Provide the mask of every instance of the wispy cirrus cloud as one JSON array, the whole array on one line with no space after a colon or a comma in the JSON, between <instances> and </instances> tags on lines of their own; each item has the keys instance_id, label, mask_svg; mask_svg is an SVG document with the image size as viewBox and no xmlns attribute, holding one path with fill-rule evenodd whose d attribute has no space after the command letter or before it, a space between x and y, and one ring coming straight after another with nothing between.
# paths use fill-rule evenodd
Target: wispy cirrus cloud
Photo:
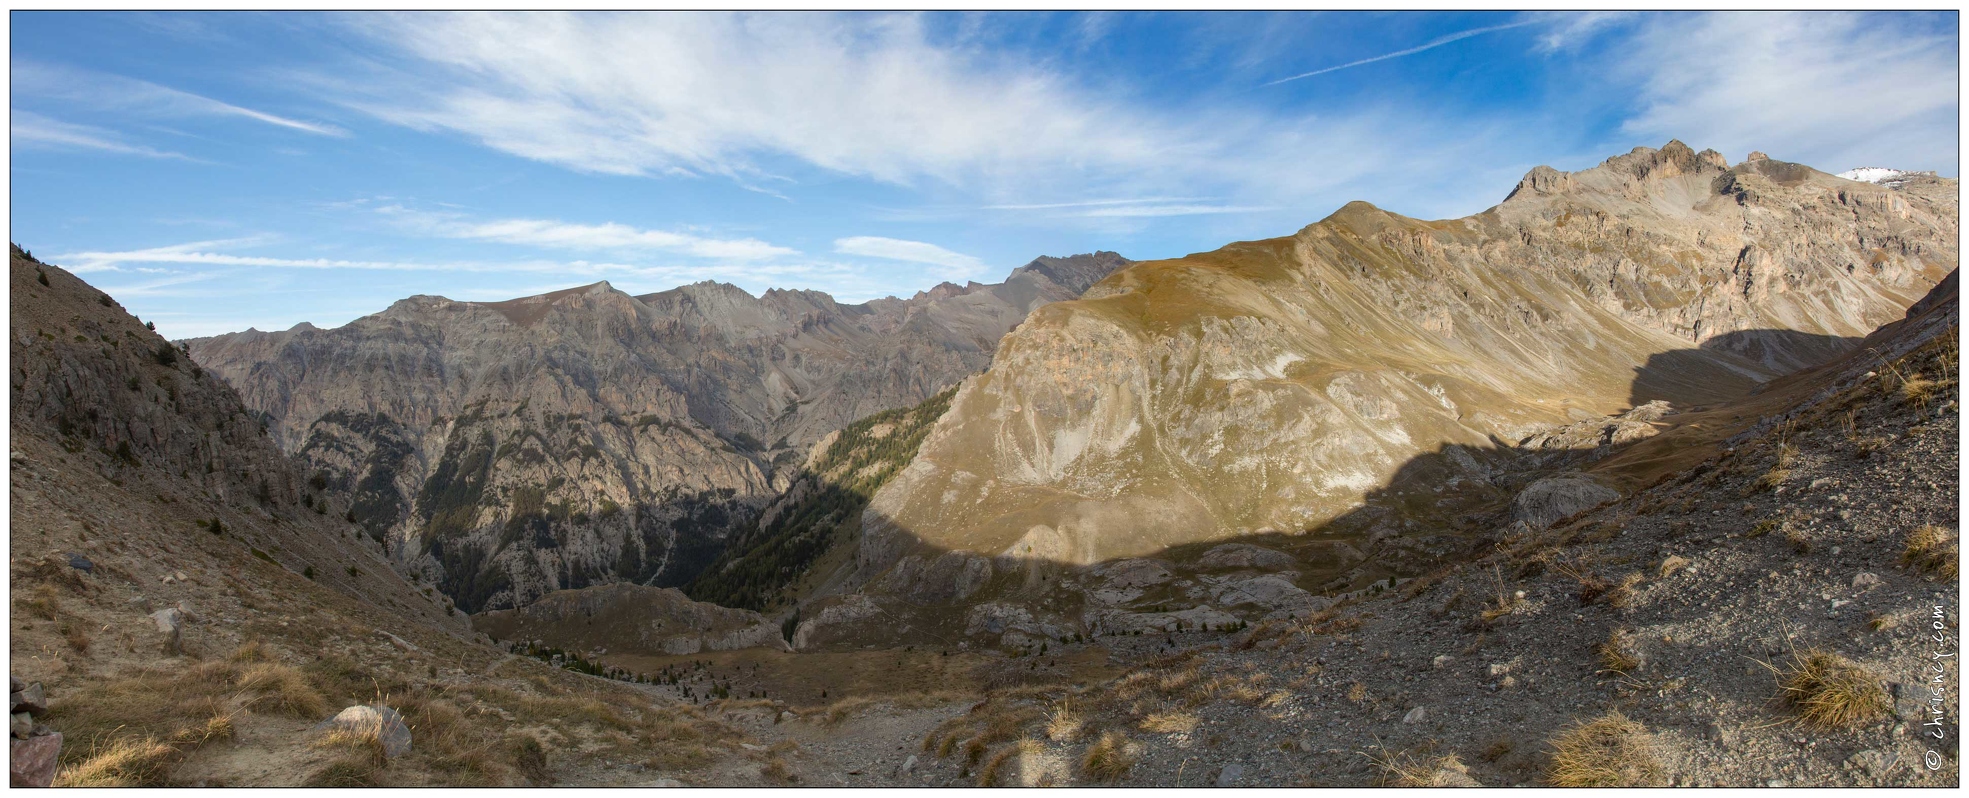
<instances>
[{"instance_id":1,"label":"wispy cirrus cloud","mask_svg":"<svg viewBox=\"0 0 1969 798\"><path fill-rule=\"evenodd\" d=\"M12 109L10 125L12 145L33 148L76 150L87 150L153 158L195 160L183 154L128 142L115 132L101 128L64 122L19 109Z\"/></svg>"},{"instance_id":2,"label":"wispy cirrus cloud","mask_svg":"<svg viewBox=\"0 0 1969 798\"><path fill-rule=\"evenodd\" d=\"M854 277L860 270L850 264L819 260L686 264L540 259L501 261L454 260L444 261L410 261L283 257L226 252L267 246L278 240L269 235L230 239L209 240L119 251L81 251L50 256L48 261L59 263L73 273L119 272L158 273L135 264L173 264L241 269L385 271L392 272L455 272L522 275L534 274L579 275L601 279L623 277L670 287L673 280L687 282L702 280L772 282L788 279L829 279Z\"/></svg>"},{"instance_id":3,"label":"wispy cirrus cloud","mask_svg":"<svg viewBox=\"0 0 1969 798\"><path fill-rule=\"evenodd\" d=\"M1156 203L1209 201L1215 198L1207 197L1149 197L1147 198L1112 199L1041 203L984 205L982 209L993 210L1037 210L1082 208L1121 205Z\"/></svg>"},{"instance_id":4,"label":"wispy cirrus cloud","mask_svg":"<svg viewBox=\"0 0 1969 798\"><path fill-rule=\"evenodd\" d=\"M1093 218L1146 218L1199 215L1255 213L1276 210L1275 206L1214 205L1200 204L1145 204L1112 206L1088 209L1078 215Z\"/></svg>"},{"instance_id":5,"label":"wispy cirrus cloud","mask_svg":"<svg viewBox=\"0 0 1969 798\"><path fill-rule=\"evenodd\" d=\"M846 176L904 188L950 187L986 203L1092 189L1121 196L1187 195L1201 190L1263 202L1296 201L1385 169L1392 161L1433 162L1437 124L1388 108L1319 118L1306 109L1268 109L1204 94L1168 108L1131 91L1113 91L1046 60L934 35L924 17L908 15L597 14L363 16L345 23L378 45L375 58L342 72L298 76L344 105L415 130L455 134L508 154L588 173L661 177L718 176L748 188L795 198L800 188ZM1467 123L1452 151L1472 146ZM1320 157L1325 168L1303 168Z\"/></svg>"},{"instance_id":6,"label":"wispy cirrus cloud","mask_svg":"<svg viewBox=\"0 0 1969 798\"><path fill-rule=\"evenodd\" d=\"M147 117L234 117L323 136L346 137L349 132L334 125L297 119L252 109L145 81L105 73L31 61L14 60L11 64L11 89L16 98L55 100L67 106L126 113Z\"/></svg>"},{"instance_id":7,"label":"wispy cirrus cloud","mask_svg":"<svg viewBox=\"0 0 1969 798\"><path fill-rule=\"evenodd\" d=\"M1388 60L1416 54L1479 35L1536 24L1535 20L1523 20L1515 22L1471 29L1438 37L1420 45L1338 65L1315 70L1266 82L1262 86L1271 86Z\"/></svg>"},{"instance_id":8,"label":"wispy cirrus cloud","mask_svg":"<svg viewBox=\"0 0 1969 798\"><path fill-rule=\"evenodd\" d=\"M940 276L947 280L958 280L975 278L983 273L986 267L982 259L952 251L937 245L924 242L873 236L858 236L839 239L834 242L834 251L838 253L931 265L941 267Z\"/></svg>"},{"instance_id":9,"label":"wispy cirrus cloud","mask_svg":"<svg viewBox=\"0 0 1969 798\"><path fill-rule=\"evenodd\" d=\"M376 209L412 232L443 237L577 251L666 252L696 257L747 261L798 255L799 251L750 238L723 239L659 230L640 229L619 223L585 224L553 220L516 218L474 222L454 213L435 213L412 210L396 204Z\"/></svg>"},{"instance_id":10,"label":"wispy cirrus cloud","mask_svg":"<svg viewBox=\"0 0 1969 798\"><path fill-rule=\"evenodd\" d=\"M1049 211L1054 216L1094 218L1142 218L1259 212L1277 210L1275 206L1258 206L1219 204L1211 197L1150 197L1144 198L1091 200L1068 202L985 205L984 210L1029 211Z\"/></svg>"}]
</instances>

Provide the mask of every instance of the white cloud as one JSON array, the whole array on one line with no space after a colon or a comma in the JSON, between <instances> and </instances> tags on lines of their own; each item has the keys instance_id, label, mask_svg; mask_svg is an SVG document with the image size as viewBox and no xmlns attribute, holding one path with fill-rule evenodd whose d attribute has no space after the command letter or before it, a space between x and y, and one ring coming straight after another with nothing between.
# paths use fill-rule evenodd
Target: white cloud
<instances>
[{"instance_id":1,"label":"white cloud","mask_svg":"<svg viewBox=\"0 0 1969 798\"><path fill-rule=\"evenodd\" d=\"M1536 22L1542 23L1543 29L1538 38L1538 50L1552 52L1577 49L1621 21L1637 19L1637 12L1545 12L1537 15Z\"/></svg>"},{"instance_id":2,"label":"white cloud","mask_svg":"<svg viewBox=\"0 0 1969 798\"><path fill-rule=\"evenodd\" d=\"M585 172L649 176L718 176L787 197L814 171L842 175L909 187L950 186L988 203L1056 194L1142 196L1207 192L1266 202L1304 199L1405 161L1427 166L1445 140L1460 149L1470 125L1417 116L1405 106L1359 109L1329 118L1274 110L1234 97L1203 97L1170 105L1116 85L1093 87L1090 78L1004 48L934 38L913 15L490 14L363 17L350 23L379 44L380 59L336 74L304 78L349 106L416 130L452 132L506 153Z\"/></svg>"},{"instance_id":3,"label":"white cloud","mask_svg":"<svg viewBox=\"0 0 1969 798\"><path fill-rule=\"evenodd\" d=\"M104 291L118 297L159 296L174 296L183 295L183 291L173 290L176 286L211 280L221 275L217 272L175 272L167 276L139 283L101 286Z\"/></svg>"},{"instance_id":4,"label":"white cloud","mask_svg":"<svg viewBox=\"0 0 1969 798\"><path fill-rule=\"evenodd\" d=\"M125 142L114 132L95 127L64 122L13 107L11 111L10 131L12 144L16 146L67 150L80 149L156 158L192 160L183 154Z\"/></svg>"},{"instance_id":5,"label":"white cloud","mask_svg":"<svg viewBox=\"0 0 1969 798\"><path fill-rule=\"evenodd\" d=\"M681 283L709 280L775 285L789 280L844 279L856 276L860 270L848 264L820 261L727 262L704 264L638 264L587 260L451 261L427 262L382 261L230 254L220 251L268 245L272 237L244 238L200 241L149 248L115 251L84 251L51 256L48 261L60 264L73 273L122 272L127 264L183 264L223 267L293 270L351 270L405 272L453 272L524 275L579 275L601 279L627 278L667 288ZM146 272L146 268L134 267L128 271Z\"/></svg>"},{"instance_id":6,"label":"white cloud","mask_svg":"<svg viewBox=\"0 0 1969 798\"><path fill-rule=\"evenodd\" d=\"M1101 218L1147 218L1197 215L1253 213L1277 210L1273 207L1263 206L1212 205L1193 204L1153 204L1149 205L1126 205L1091 209L1079 214L1086 217Z\"/></svg>"},{"instance_id":7,"label":"white cloud","mask_svg":"<svg viewBox=\"0 0 1969 798\"><path fill-rule=\"evenodd\" d=\"M1043 164L1140 162L1163 150L1158 124L1075 91L1050 73L1016 65L997 65L979 53L933 46L911 17L852 18L806 15L649 14L527 15L473 14L390 18L367 29L441 72L419 95L376 97L360 106L413 128L454 130L513 154L585 171L615 174L714 174L753 179L771 176L765 162L787 155L826 170L901 184L925 177L955 183Z\"/></svg>"},{"instance_id":8,"label":"white cloud","mask_svg":"<svg viewBox=\"0 0 1969 798\"><path fill-rule=\"evenodd\" d=\"M1735 161L1752 149L1831 171L1866 165L1953 171L1958 164L1957 41L1945 31L1918 28L1908 17L1837 14L1720 13L1650 16L1624 51L1630 53L1624 67L1641 85L1640 110L1623 124L1625 133L1657 139L1679 138L1696 147L1714 147Z\"/></svg>"},{"instance_id":9,"label":"white cloud","mask_svg":"<svg viewBox=\"0 0 1969 798\"><path fill-rule=\"evenodd\" d=\"M796 250L753 239L716 239L665 231L639 229L618 223L582 224L550 220L516 218L487 221L464 221L454 214L436 214L410 210L397 204L377 209L415 232L442 237L581 251L609 250L634 252L652 250L673 252L698 257L737 260L758 260L800 254Z\"/></svg>"},{"instance_id":10,"label":"white cloud","mask_svg":"<svg viewBox=\"0 0 1969 798\"><path fill-rule=\"evenodd\" d=\"M1466 30L1438 37L1420 45L1338 65L1315 70L1267 82L1263 86L1271 86L1378 62L1416 54L1478 35L1535 24L1530 20L1521 21Z\"/></svg>"},{"instance_id":11,"label":"white cloud","mask_svg":"<svg viewBox=\"0 0 1969 798\"><path fill-rule=\"evenodd\" d=\"M299 120L247 108L148 82L109 74L32 62L16 61L11 64L11 89L17 97L57 98L65 103L104 110L130 112L141 115L162 117L203 116L239 117L285 128L326 136L348 136L347 131L332 125Z\"/></svg>"},{"instance_id":12,"label":"white cloud","mask_svg":"<svg viewBox=\"0 0 1969 798\"><path fill-rule=\"evenodd\" d=\"M940 274L945 280L961 280L975 278L983 273L985 265L980 259L952 251L930 243L873 236L840 238L834 242L835 251L839 253L940 266L944 269Z\"/></svg>"},{"instance_id":13,"label":"white cloud","mask_svg":"<svg viewBox=\"0 0 1969 798\"><path fill-rule=\"evenodd\" d=\"M994 210L1036 210L1078 208L1138 204L1207 201L1214 199L1207 197L1154 197L1148 198L1093 200L1070 202L986 205L983 209Z\"/></svg>"}]
</instances>

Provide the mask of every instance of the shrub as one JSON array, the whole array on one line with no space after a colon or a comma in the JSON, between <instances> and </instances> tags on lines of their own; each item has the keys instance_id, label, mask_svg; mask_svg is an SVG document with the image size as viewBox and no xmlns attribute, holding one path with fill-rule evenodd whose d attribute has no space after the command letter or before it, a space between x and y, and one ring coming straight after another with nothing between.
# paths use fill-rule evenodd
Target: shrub
<instances>
[{"instance_id":1,"label":"shrub","mask_svg":"<svg viewBox=\"0 0 1969 798\"><path fill-rule=\"evenodd\" d=\"M1639 652L1634 648L1630 635L1625 631L1617 629L1610 634L1608 639L1599 646L1598 651L1604 673L1626 674L1641 666L1642 662Z\"/></svg>"},{"instance_id":2,"label":"shrub","mask_svg":"<svg viewBox=\"0 0 1969 798\"><path fill-rule=\"evenodd\" d=\"M55 786L82 787L141 787L166 785L169 771L178 757L179 750L152 737L122 739L79 764L62 770Z\"/></svg>"},{"instance_id":3,"label":"shrub","mask_svg":"<svg viewBox=\"0 0 1969 798\"><path fill-rule=\"evenodd\" d=\"M1375 764L1383 770L1382 775L1378 780L1381 786L1398 787L1434 788L1475 786L1475 782L1467 774L1467 767L1453 754L1435 758L1426 758L1407 752L1399 752L1384 760L1376 760Z\"/></svg>"},{"instance_id":4,"label":"shrub","mask_svg":"<svg viewBox=\"0 0 1969 798\"><path fill-rule=\"evenodd\" d=\"M1931 524L1924 524L1910 531L1902 557L1902 562L1925 574L1952 580L1956 578L1958 571L1958 542L1954 531L1946 528Z\"/></svg>"},{"instance_id":5,"label":"shrub","mask_svg":"<svg viewBox=\"0 0 1969 798\"><path fill-rule=\"evenodd\" d=\"M1136 761L1134 744L1124 735L1118 732L1111 731L1104 734L1086 750L1082 760L1082 768L1088 777L1098 782L1114 783L1125 777Z\"/></svg>"},{"instance_id":6,"label":"shrub","mask_svg":"<svg viewBox=\"0 0 1969 798\"><path fill-rule=\"evenodd\" d=\"M1891 713L1892 701L1874 673L1835 653L1814 649L1794 654L1791 662L1779 670L1781 699L1795 710L1804 723L1825 728L1857 728Z\"/></svg>"},{"instance_id":7,"label":"shrub","mask_svg":"<svg viewBox=\"0 0 1969 798\"><path fill-rule=\"evenodd\" d=\"M1653 739L1644 726L1615 711L1565 731L1552 741L1553 750L1547 779L1553 786L1570 788L1609 787L1665 786L1662 767L1655 752Z\"/></svg>"}]
</instances>

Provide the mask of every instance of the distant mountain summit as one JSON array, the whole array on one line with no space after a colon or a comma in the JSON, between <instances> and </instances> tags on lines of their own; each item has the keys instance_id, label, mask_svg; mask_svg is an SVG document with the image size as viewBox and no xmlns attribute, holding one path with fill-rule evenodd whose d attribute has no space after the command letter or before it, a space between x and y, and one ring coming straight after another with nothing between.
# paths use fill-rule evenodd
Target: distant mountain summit
<instances>
[{"instance_id":1,"label":"distant mountain summit","mask_svg":"<svg viewBox=\"0 0 1969 798\"><path fill-rule=\"evenodd\" d=\"M1110 251L1034 260L997 284L942 285L911 297L844 306L822 292L774 289L756 297L734 286L709 281L634 297L604 282L501 302L465 302L420 294L333 330L304 325L280 332L251 331L187 341L192 357L234 386L284 450L299 456L322 485L352 495L354 516L409 571L434 580L469 610L521 605L546 592L611 581L680 586L720 554L726 534L792 481L813 440L875 412L917 404L989 365L1001 337L1040 306L1071 298L1130 261Z\"/></svg>"}]
</instances>

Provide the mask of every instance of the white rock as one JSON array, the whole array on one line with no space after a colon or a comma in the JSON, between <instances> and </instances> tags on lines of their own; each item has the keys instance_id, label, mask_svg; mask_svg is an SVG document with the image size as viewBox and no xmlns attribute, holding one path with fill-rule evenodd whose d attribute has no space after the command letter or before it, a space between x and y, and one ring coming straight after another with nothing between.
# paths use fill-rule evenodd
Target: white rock
<instances>
[{"instance_id":1,"label":"white rock","mask_svg":"<svg viewBox=\"0 0 1969 798\"><path fill-rule=\"evenodd\" d=\"M1420 722L1426 718L1426 709L1421 706L1417 706L1409 711L1402 719L1403 724L1415 724Z\"/></svg>"},{"instance_id":2,"label":"white rock","mask_svg":"<svg viewBox=\"0 0 1969 798\"><path fill-rule=\"evenodd\" d=\"M1216 787L1230 787L1243 775L1244 769L1242 765L1234 763L1225 766L1219 774L1216 780Z\"/></svg>"},{"instance_id":3,"label":"white rock","mask_svg":"<svg viewBox=\"0 0 1969 798\"><path fill-rule=\"evenodd\" d=\"M180 633L187 614L178 608L174 607L153 612L149 616L155 623L159 632L174 635Z\"/></svg>"}]
</instances>

